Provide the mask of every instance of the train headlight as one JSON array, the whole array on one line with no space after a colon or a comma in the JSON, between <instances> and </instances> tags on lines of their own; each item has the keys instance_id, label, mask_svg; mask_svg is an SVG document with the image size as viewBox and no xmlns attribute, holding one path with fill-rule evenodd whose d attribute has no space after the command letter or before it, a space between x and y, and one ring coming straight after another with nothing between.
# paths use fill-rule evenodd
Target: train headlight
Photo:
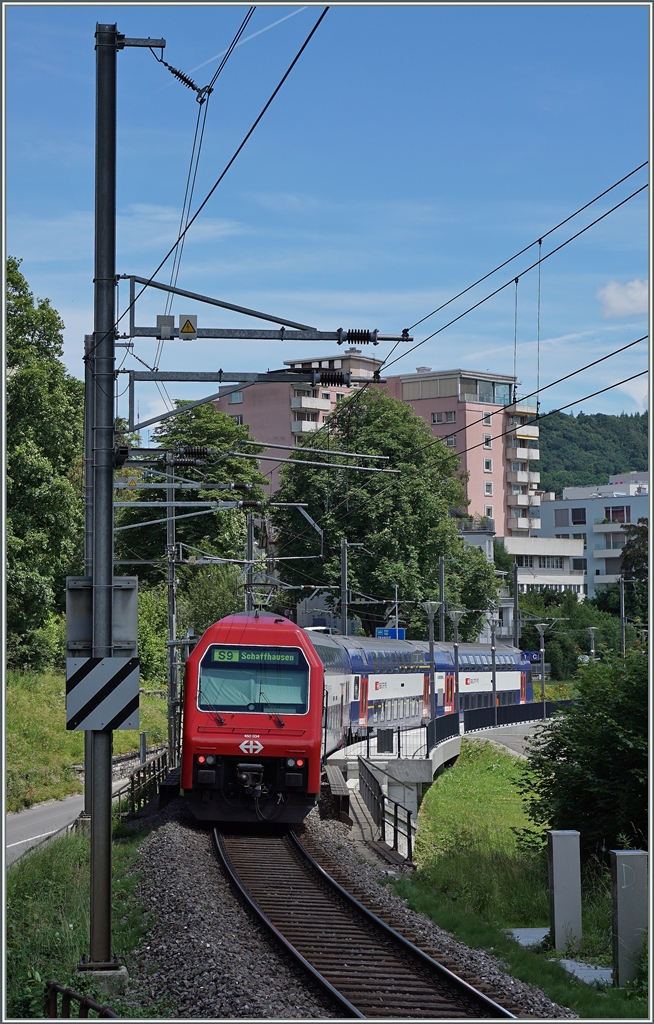
<instances>
[{"instance_id":1,"label":"train headlight","mask_svg":"<svg viewBox=\"0 0 654 1024\"><path fill-rule=\"evenodd\" d=\"M293 758L287 758L286 761L286 766L290 768L295 767L297 761Z\"/></svg>"},{"instance_id":2,"label":"train headlight","mask_svg":"<svg viewBox=\"0 0 654 1024\"><path fill-rule=\"evenodd\" d=\"M216 760L216 759L215 755L207 755L205 760L207 765L211 765L215 764Z\"/></svg>"}]
</instances>

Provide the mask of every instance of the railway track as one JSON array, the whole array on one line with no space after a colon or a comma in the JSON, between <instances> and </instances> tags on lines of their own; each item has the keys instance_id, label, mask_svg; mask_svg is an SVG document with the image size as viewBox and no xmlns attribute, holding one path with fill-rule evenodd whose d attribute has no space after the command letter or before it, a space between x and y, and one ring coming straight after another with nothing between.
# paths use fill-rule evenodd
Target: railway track
<instances>
[{"instance_id":1,"label":"railway track","mask_svg":"<svg viewBox=\"0 0 654 1024\"><path fill-rule=\"evenodd\" d=\"M234 885L269 930L321 985L349 1017L450 1019L467 1018L515 1018L513 1014L440 964L387 925L338 884L303 847L293 832L276 836L233 835L214 830L214 843L219 857Z\"/></svg>"}]
</instances>

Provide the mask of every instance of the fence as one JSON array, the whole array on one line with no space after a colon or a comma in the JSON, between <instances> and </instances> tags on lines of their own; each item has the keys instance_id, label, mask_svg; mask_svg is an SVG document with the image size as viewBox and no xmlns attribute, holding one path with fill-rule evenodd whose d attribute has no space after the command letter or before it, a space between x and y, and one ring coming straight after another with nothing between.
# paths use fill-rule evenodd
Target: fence
<instances>
[{"instance_id":1,"label":"fence","mask_svg":"<svg viewBox=\"0 0 654 1024\"><path fill-rule=\"evenodd\" d=\"M77 993L73 989L65 987L57 982L51 980L46 982L46 988L44 1014L45 1018L58 1018L58 994L62 993L61 1010L61 1018L71 1018L71 1000L79 1003L78 1018L89 1018L89 1010L96 1012L99 1017L118 1019L118 1015L111 1007L99 1004L89 996L83 996Z\"/></svg>"},{"instance_id":2,"label":"fence","mask_svg":"<svg viewBox=\"0 0 654 1024\"><path fill-rule=\"evenodd\" d=\"M393 840L391 849L405 856L408 861L412 861L413 840L417 825L412 819L412 811L386 796L379 780L370 767L370 762L359 755L359 792L374 822L380 830L380 841L387 842L388 831L392 830Z\"/></svg>"},{"instance_id":3,"label":"fence","mask_svg":"<svg viewBox=\"0 0 654 1024\"><path fill-rule=\"evenodd\" d=\"M151 758L132 772L128 778L128 782L114 794L114 799L118 799L119 814L134 813L156 797L159 784L168 773L168 763L167 750Z\"/></svg>"},{"instance_id":4,"label":"fence","mask_svg":"<svg viewBox=\"0 0 654 1024\"><path fill-rule=\"evenodd\" d=\"M430 751L435 747L445 740L460 734L460 721L458 713L450 713L434 719L427 724L427 750Z\"/></svg>"},{"instance_id":5,"label":"fence","mask_svg":"<svg viewBox=\"0 0 654 1024\"><path fill-rule=\"evenodd\" d=\"M549 718L557 711L571 705L574 700L535 702L531 703L472 709L464 712L464 732L466 733L492 728L496 725L501 726L536 721Z\"/></svg>"},{"instance_id":6,"label":"fence","mask_svg":"<svg viewBox=\"0 0 654 1024\"><path fill-rule=\"evenodd\" d=\"M399 757L427 757L427 726L399 727L384 729L378 728L373 732L372 728L368 729L365 742L367 759L372 754L378 754L387 753Z\"/></svg>"}]
</instances>

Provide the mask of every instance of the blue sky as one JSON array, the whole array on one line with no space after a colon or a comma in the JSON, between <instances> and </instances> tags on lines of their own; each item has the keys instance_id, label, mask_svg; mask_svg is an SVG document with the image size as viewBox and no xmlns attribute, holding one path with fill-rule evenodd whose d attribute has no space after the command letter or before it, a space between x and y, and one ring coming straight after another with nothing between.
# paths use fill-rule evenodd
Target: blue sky
<instances>
[{"instance_id":1,"label":"blue sky","mask_svg":"<svg viewBox=\"0 0 654 1024\"><path fill-rule=\"evenodd\" d=\"M493 268L644 161L648 154L648 5L531 6L333 6L268 113L188 235L178 285L331 330L343 326L398 332ZM72 373L82 376L82 338L92 327L95 22L115 22L125 35L166 37L166 60L206 85L248 8L238 6L49 6L6 6L7 252L23 258L23 270L36 296L49 297L66 322L65 360ZM541 383L545 383L647 332L648 198L646 190L542 265ZM176 237L197 108L194 97L143 49L119 53L118 212L118 272L149 276ZM208 191L293 57L322 7L258 6L211 99L194 206ZM513 372L514 292L511 287L394 365L393 372L411 372L419 365ZM160 368L263 370L318 350L314 346L252 342L235 351L229 342L166 343ZM645 343L543 394L543 410L558 407L647 367ZM518 372L524 394L536 383L536 277L533 271L519 281ZM534 261L534 250L416 329L418 341ZM646 377L575 407L575 411L635 412L646 407ZM544 254L647 181L647 167L543 243ZM198 313L200 326L255 326L252 321L177 298L172 312ZM164 309L158 292L139 302L137 322L147 322ZM141 419L163 408L161 398L144 386L139 396ZM202 386L169 385L173 397L201 397ZM149 363L154 359L155 342L145 339L135 351Z\"/></svg>"}]
</instances>

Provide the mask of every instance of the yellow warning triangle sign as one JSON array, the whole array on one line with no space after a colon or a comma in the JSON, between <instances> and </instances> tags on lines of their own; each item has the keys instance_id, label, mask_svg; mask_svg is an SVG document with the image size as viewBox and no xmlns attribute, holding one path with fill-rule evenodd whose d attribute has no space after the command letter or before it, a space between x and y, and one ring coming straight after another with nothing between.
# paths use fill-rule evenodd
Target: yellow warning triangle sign
<instances>
[{"instance_id":1,"label":"yellow warning triangle sign","mask_svg":"<svg viewBox=\"0 0 654 1024\"><path fill-rule=\"evenodd\" d=\"M185 333L196 334L196 329L190 320L191 319L186 319L185 324L181 327L180 332L181 334Z\"/></svg>"}]
</instances>

